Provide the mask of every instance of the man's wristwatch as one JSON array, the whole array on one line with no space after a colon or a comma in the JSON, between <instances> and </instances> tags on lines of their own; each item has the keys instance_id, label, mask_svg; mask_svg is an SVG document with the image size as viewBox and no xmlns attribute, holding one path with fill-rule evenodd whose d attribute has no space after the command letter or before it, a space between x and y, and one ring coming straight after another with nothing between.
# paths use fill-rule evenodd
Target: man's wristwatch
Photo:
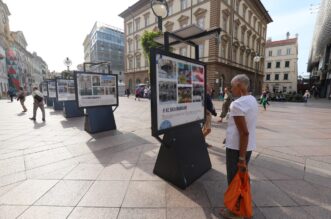
<instances>
[{"instance_id":1,"label":"man's wristwatch","mask_svg":"<svg viewBox=\"0 0 331 219\"><path fill-rule=\"evenodd\" d=\"M245 161L245 158L240 156L239 157L239 161Z\"/></svg>"}]
</instances>

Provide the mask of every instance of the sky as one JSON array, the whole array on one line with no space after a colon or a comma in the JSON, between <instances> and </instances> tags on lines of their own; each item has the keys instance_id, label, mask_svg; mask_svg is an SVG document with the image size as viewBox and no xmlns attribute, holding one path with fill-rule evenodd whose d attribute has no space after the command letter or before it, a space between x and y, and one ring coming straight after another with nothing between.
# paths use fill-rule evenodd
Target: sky
<instances>
[{"instance_id":1,"label":"sky","mask_svg":"<svg viewBox=\"0 0 331 219\"><path fill-rule=\"evenodd\" d=\"M117 15L123 11L138 0L96 0L92 1L86 0L58 0L54 1L48 0L3 0L7 5L11 14L9 18L11 31L23 31L30 52L34 51L45 60L48 65L50 70L60 72L66 69L63 63L66 57L69 57L72 61L71 69L76 69L77 65L83 63L84 59L83 42L85 37L91 30L96 20L123 29L123 19ZM285 39L287 31L293 38L297 32L299 35L299 49L298 72L300 74L306 73L308 59L313 35L316 16L316 10L311 15L310 4L318 5L321 0L297 0L293 1L285 0L261 0L274 21L268 25L267 37L277 40Z\"/></svg>"}]
</instances>

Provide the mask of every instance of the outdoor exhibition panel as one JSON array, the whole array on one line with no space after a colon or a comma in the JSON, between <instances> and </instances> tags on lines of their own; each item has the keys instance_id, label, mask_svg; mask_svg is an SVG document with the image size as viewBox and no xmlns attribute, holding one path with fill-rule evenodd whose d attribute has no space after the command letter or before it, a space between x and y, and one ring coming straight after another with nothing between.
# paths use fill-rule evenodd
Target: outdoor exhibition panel
<instances>
[{"instance_id":1,"label":"outdoor exhibition panel","mask_svg":"<svg viewBox=\"0 0 331 219\"><path fill-rule=\"evenodd\" d=\"M46 97L48 96L47 87L47 81L45 81L41 83L41 87L43 96Z\"/></svg>"},{"instance_id":2,"label":"outdoor exhibition panel","mask_svg":"<svg viewBox=\"0 0 331 219\"><path fill-rule=\"evenodd\" d=\"M201 62L174 54L160 50L155 50L156 53L150 58L152 58L151 73L151 80L153 84L152 88L153 98L151 99L152 103L152 131L154 135L164 134L167 130L194 123L199 123L203 122L205 118L204 102L206 75L206 65Z\"/></svg>"},{"instance_id":3,"label":"outdoor exhibition panel","mask_svg":"<svg viewBox=\"0 0 331 219\"><path fill-rule=\"evenodd\" d=\"M62 79L58 78L57 80L56 78L56 95L57 101L72 101L76 99L75 92L75 84L73 79Z\"/></svg>"},{"instance_id":4,"label":"outdoor exhibition panel","mask_svg":"<svg viewBox=\"0 0 331 219\"><path fill-rule=\"evenodd\" d=\"M118 80L117 75L113 74L107 74L87 72L75 72L76 97L76 99L80 108L96 107L105 106L118 106Z\"/></svg>"},{"instance_id":5,"label":"outdoor exhibition panel","mask_svg":"<svg viewBox=\"0 0 331 219\"><path fill-rule=\"evenodd\" d=\"M48 81L47 82L47 94L49 95L46 95L50 98L56 98L56 89L55 80L50 80Z\"/></svg>"},{"instance_id":6,"label":"outdoor exhibition panel","mask_svg":"<svg viewBox=\"0 0 331 219\"><path fill-rule=\"evenodd\" d=\"M152 93L151 101L152 131L152 135L160 141L161 145L157 159L154 168L153 173L181 188L185 189L206 172L211 169L211 164L206 145L201 128L201 124L205 118L205 109L204 105L206 88L206 64L201 62L158 49L151 49L151 58L150 62ZM159 136L163 134L163 139Z\"/></svg>"}]
</instances>

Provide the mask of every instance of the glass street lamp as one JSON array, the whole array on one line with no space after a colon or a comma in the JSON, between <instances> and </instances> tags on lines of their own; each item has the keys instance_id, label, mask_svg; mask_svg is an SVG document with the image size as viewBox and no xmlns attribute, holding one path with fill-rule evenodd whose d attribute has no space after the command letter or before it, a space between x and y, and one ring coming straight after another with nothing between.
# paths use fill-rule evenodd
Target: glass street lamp
<instances>
[{"instance_id":1,"label":"glass street lamp","mask_svg":"<svg viewBox=\"0 0 331 219\"><path fill-rule=\"evenodd\" d=\"M151 7L154 14L158 19L158 28L161 33L162 31L162 19L165 19L168 15L168 6L166 1L164 0L151 0Z\"/></svg>"},{"instance_id":2,"label":"glass street lamp","mask_svg":"<svg viewBox=\"0 0 331 219\"><path fill-rule=\"evenodd\" d=\"M253 61L254 61L256 65L256 69L254 77L254 81L253 94L255 97L256 93L256 79L258 72L258 65L261 59L261 58L258 54L254 57Z\"/></svg>"}]
</instances>

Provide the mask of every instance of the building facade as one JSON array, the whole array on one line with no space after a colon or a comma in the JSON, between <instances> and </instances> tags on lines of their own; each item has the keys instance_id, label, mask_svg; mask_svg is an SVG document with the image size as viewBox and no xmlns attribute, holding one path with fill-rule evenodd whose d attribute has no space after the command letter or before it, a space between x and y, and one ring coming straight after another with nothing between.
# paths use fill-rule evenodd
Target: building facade
<instances>
[{"instance_id":1,"label":"building facade","mask_svg":"<svg viewBox=\"0 0 331 219\"><path fill-rule=\"evenodd\" d=\"M18 88L22 86L26 91L31 92L33 86L38 86L41 81L40 79L44 77L42 76L47 74L48 70L47 64L39 57L31 53L27 49L27 43L25 39L24 35L22 31L16 31L14 32L10 31L9 20L10 13L6 4L1 0L0 1L0 70L0 96L6 96L7 91L10 90L17 92Z\"/></svg>"},{"instance_id":2,"label":"building facade","mask_svg":"<svg viewBox=\"0 0 331 219\"><path fill-rule=\"evenodd\" d=\"M84 49L84 62L110 62L110 68L113 74L117 74L119 77L119 82L124 82L124 59L123 61L124 53L124 33L120 29L98 22L96 22L92 29L91 33L87 35L83 43ZM90 69L99 72L108 72L107 65L98 65L100 66L90 67Z\"/></svg>"},{"instance_id":3,"label":"building facade","mask_svg":"<svg viewBox=\"0 0 331 219\"><path fill-rule=\"evenodd\" d=\"M199 42L199 48L200 60L207 63L207 81L216 91L223 90L225 86L230 86L230 82L233 77L238 74L243 73L248 75L254 86L254 75L257 70L257 90L262 90L263 74L264 69L263 64L263 60L265 47L267 26L272 20L265 8L259 0L168 0L169 14L167 18L163 20L163 26L165 30L171 32L190 25L196 25L205 30L218 27L222 28L221 37ZM138 83L148 83L149 79L148 70L148 61L144 55L140 41L141 37L145 31L157 31L157 20L151 9L149 0L140 0L119 15L124 18L125 34L125 83L132 91ZM180 46L174 48L174 52L189 57L194 57L194 49L188 46ZM252 61L257 54L262 58L260 63L257 65Z\"/></svg>"},{"instance_id":4,"label":"building facade","mask_svg":"<svg viewBox=\"0 0 331 219\"><path fill-rule=\"evenodd\" d=\"M295 38L291 38L288 32L285 40L273 41L267 40L266 46L265 63L264 89L275 93L280 92L284 93L293 92L297 92L298 68L298 40L297 35Z\"/></svg>"},{"instance_id":5,"label":"building facade","mask_svg":"<svg viewBox=\"0 0 331 219\"><path fill-rule=\"evenodd\" d=\"M330 12L331 8L331 0L322 0L319 8L319 12L315 26L315 29L311 48L310 55L308 62L308 67L307 71L310 72L310 86L317 88L313 90L315 96L325 97L329 97L331 93L331 16Z\"/></svg>"}]
</instances>

